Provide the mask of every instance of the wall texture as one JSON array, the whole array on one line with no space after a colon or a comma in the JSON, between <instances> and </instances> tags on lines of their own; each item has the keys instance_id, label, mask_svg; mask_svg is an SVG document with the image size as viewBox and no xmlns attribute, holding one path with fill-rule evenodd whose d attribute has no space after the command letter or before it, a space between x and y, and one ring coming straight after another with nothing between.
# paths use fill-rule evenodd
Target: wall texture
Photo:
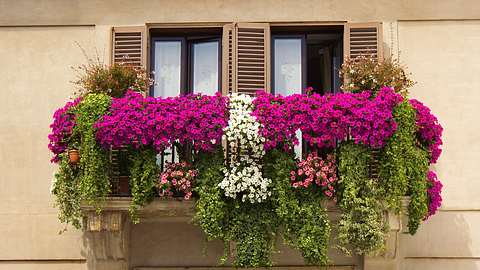
<instances>
[{"instance_id":1,"label":"wall texture","mask_svg":"<svg viewBox=\"0 0 480 270\"><path fill-rule=\"evenodd\" d=\"M444 152L435 168L444 184L444 204L440 213L428 220L415 237L401 236L401 253L406 257L403 261L404 269L480 269L480 197L478 193L480 182L477 170L480 159L480 144L476 138L480 128L477 118L480 112L480 24L480 2L474 0L426 1L403 0L399 1L375 0L371 1L259 0L232 1L228 0L125 1L61 0L0 0L0 117L0 247L0 269L86 269L82 237L80 233L72 229L61 235L57 234L63 227L57 221L52 199L48 192L55 167L48 162L47 136L53 111L64 103L74 89L69 82L76 77L70 67L85 62L85 57L76 43L80 44L91 57L97 54L108 61L111 26L130 25L142 25L146 23L179 22L280 21L383 21L384 25L386 53L391 53L408 66L418 84L412 90L412 94L430 106L445 128Z\"/></svg>"},{"instance_id":2,"label":"wall texture","mask_svg":"<svg viewBox=\"0 0 480 270\"><path fill-rule=\"evenodd\" d=\"M426 103L438 117L444 128L444 151L435 168L444 184L443 203L441 212L426 222L414 237L406 236L402 238L402 246L406 251L406 269L480 269L480 197L476 195L480 187L480 179L477 171L480 160L480 144L477 139L480 126L478 119L480 99L480 78L478 74L480 70L480 21L462 21L422 22L398 22L398 40L401 61L407 65L418 83L411 91L413 96Z\"/></svg>"}]
</instances>

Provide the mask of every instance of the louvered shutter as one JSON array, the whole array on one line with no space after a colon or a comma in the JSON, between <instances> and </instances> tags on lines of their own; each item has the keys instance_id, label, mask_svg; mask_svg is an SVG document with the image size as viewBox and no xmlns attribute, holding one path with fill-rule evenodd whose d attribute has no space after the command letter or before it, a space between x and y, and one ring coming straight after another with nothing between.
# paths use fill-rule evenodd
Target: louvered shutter
<instances>
[{"instance_id":1,"label":"louvered shutter","mask_svg":"<svg viewBox=\"0 0 480 270\"><path fill-rule=\"evenodd\" d=\"M141 67L146 68L146 47L147 41L145 27L143 26L139 26L137 27L114 27L112 30L112 64L117 63L127 63L137 67Z\"/></svg>"},{"instance_id":2,"label":"louvered shutter","mask_svg":"<svg viewBox=\"0 0 480 270\"><path fill-rule=\"evenodd\" d=\"M382 28L382 23L348 23L345 25L344 40L344 52L345 58L353 59L359 56L370 56L376 58L380 61L383 59L383 51Z\"/></svg>"},{"instance_id":3,"label":"louvered shutter","mask_svg":"<svg viewBox=\"0 0 480 270\"><path fill-rule=\"evenodd\" d=\"M382 27L382 23L348 23L345 25L344 38L344 54L345 58L354 59L359 56L366 56L375 58L379 61L383 61L383 48ZM377 149L373 149L370 164L370 177L376 181L379 181L379 160L381 153L381 151Z\"/></svg>"},{"instance_id":4,"label":"louvered shutter","mask_svg":"<svg viewBox=\"0 0 480 270\"><path fill-rule=\"evenodd\" d=\"M235 64L235 58L236 54L234 50L237 46L234 46L235 42L234 37L234 28L235 28L234 24L228 24L223 26L222 50L223 50L222 55L222 66L223 64L222 73L222 94L227 95L234 92L234 87L235 81L234 83L235 76L234 72L236 71Z\"/></svg>"},{"instance_id":5,"label":"louvered shutter","mask_svg":"<svg viewBox=\"0 0 480 270\"><path fill-rule=\"evenodd\" d=\"M111 64L125 63L136 67L147 68L146 53L147 39L145 26L134 26L130 27L112 27L112 39ZM124 161L128 158L128 154L127 147L122 147L119 149L110 149L110 156L111 166L110 171L111 195L116 196L124 196L129 194L128 180L128 175L122 166L126 166Z\"/></svg>"},{"instance_id":6,"label":"louvered shutter","mask_svg":"<svg viewBox=\"0 0 480 270\"><path fill-rule=\"evenodd\" d=\"M235 92L253 95L258 90L270 91L270 34L269 25L265 23L238 23L224 26L223 47L224 62L223 85L223 92L228 93Z\"/></svg>"}]
</instances>

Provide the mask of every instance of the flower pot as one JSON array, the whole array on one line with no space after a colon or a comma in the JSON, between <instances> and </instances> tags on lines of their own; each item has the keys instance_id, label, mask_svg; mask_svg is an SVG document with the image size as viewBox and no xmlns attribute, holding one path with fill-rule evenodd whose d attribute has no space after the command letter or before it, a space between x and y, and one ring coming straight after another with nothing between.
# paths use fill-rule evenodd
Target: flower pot
<instances>
[{"instance_id":1,"label":"flower pot","mask_svg":"<svg viewBox=\"0 0 480 270\"><path fill-rule=\"evenodd\" d=\"M70 149L68 152L69 163L73 165L77 165L79 162L80 158L79 151L76 149Z\"/></svg>"},{"instance_id":2,"label":"flower pot","mask_svg":"<svg viewBox=\"0 0 480 270\"><path fill-rule=\"evenodd\" d=\"M119 176L118 189L119 196L120 195L129 195L130 193L129 176Z\"/></svg>"}]
</instances>

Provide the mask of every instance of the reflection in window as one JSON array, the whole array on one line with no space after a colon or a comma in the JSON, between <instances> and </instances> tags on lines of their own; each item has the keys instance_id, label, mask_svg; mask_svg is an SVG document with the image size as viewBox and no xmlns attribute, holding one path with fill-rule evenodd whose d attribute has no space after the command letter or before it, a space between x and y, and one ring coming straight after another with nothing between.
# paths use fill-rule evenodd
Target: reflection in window
<instances>
[{"instance_id":1,"label":"reflection in window","mask_svg":"<svg viewBox=\"0 0 480 270\"><path fill-rule=\"evenodd\" d=\"M181 41L157 41L155 44L154 75L155 80L154 89L154 97L170 97L179 95L181 88Z\"/></svg>"},{"instance_id":2,"label":"reflection in window","mask_svg":"<svg viewBox=\"0 0 480 270\"><path fill-rule=\"evenodd\" d=\"M193 44L193 92L205 94L210 95L214 95L218 91L219 87L219 61L218 57L219 53L219 42L214 41L212 42L201 42Z\"/></svg>"},{"instance_id":3,"label":"reflection in window","mask_svg":"<svg viewBox=\"0 0 480 270\"><path fill-rule=\"evenodd\" d=\"M274 89L274 93L284 95L298 94L302 93L302 40L299 38L282 38L280 39L274 39ZM302 143L301 143L294 148L297 158L302 158ZM300 142L302 142L302 134L300 130L297 129L296 136Z\"/></svg>"},{"instance_id":4,"label":"reflection in window","mask_svg":"<svg viewBox=\"0 0 480 270\"><path fill-rule=\"evenodd\" d=\"M302 40L299 38L278 38L280 39L274 39L274 90L275 94L288 95L302 92Z\"/></svg>"}]
</instances>

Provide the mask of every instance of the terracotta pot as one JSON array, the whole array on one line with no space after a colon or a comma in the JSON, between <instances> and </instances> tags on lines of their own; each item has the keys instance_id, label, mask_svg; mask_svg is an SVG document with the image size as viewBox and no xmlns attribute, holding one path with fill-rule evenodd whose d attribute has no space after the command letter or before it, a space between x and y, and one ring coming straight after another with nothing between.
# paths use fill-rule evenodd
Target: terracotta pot
<instances>
[{"instance_id":1,"label":"terracotta pot","mask_svg":"<svg viewBox=\"0 0 480 270\"><path fill-rule=\"evenodd\" d=\"M122 195L129 195L130 191L129 178L129 176L119 176L118 191L119 194Z\"/></svg>"},{"instance_id":2,"label":"terracotta pot","mask_svg":"<svg viewBox=\"0 0 480 270\"><path fill-rule=\"evenodd\" d=\"M76 149L71 149L68 151L69 163L73 165L77 165L79 162L80 158L79 151Z\"/></svg>"}]
</instances>

